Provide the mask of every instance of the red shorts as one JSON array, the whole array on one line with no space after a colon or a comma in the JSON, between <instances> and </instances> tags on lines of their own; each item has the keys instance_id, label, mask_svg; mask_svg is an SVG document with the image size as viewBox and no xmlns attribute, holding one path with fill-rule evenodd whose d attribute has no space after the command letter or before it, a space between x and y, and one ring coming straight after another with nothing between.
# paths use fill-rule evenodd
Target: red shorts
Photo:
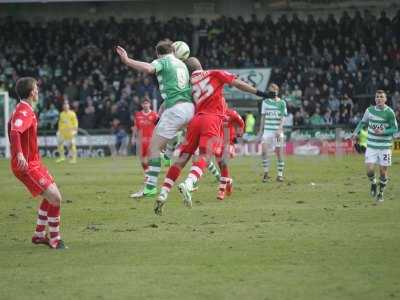
<instances>
[{"instance_id":1,"label":"red shorts","mask_svg":"<svg viewBox=\"0 0 400 300\"><path fill-rule=\"evenodd\" d=\"M150 155L150 151L151 136L142 136L144 137L139 137L136 144L139 157L147 157Z\"/></svg>"},{"instance_id":2,"label":"red shorts","mask_svg":"<svg viewBox=\"0 0 400 300\"><path fill-rule=\"evenodd\" d=\"M147 157L149 156L149 152L150 144L149 142L147 143L141 143L140 147L139 151L140 150L139 156L142 157Z\"/></svg>"},{"instance_id":3,"label":"red shorts","mask_svg":"<svg viewBox=\"0 0 400 300\"><path fill-rule=\"evenodd\" d=\"M194 117L191 121L188 126L187 131L184 142L181 147L181 154L183 153L194 154L198 147L201 153L214 153L216 147L220 142L220 132L223 120L221 116L205 114L199 114Z\"/></svg>"},{"instance_id":4,"label":"red shorts","mask_svg":"<svg viewBox=\"0 0 400 300\"><path fill-rule=\"evenodd\" d=\"M13 169L14 174L26 187L32 195L34 197L35 197L41 194L53 183L54 183L54 179L47 169L44 165L40 164L40 165L33 167L29 168L28 171L23 173L19 171Z\"/></svg>"}]
</instances>

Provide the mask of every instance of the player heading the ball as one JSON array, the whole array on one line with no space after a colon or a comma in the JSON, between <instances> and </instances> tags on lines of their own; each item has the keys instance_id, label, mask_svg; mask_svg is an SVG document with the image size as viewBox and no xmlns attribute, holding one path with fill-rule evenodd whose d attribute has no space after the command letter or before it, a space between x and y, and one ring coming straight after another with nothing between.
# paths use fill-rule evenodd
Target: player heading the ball
<instances>
[{"instance_id":1,"label":"player heading the ball","mask_svg":"<svg viewBox=\"0 0 400 300\"><path fill-rule=\"evenodd\" d=\"M174 55L174 49L170 40L164 40L159 42L156 46L157 59L150 63L140 61L129 58L126 51L120 46L116 47L116 50L121 59L121 61L129 67L147 74L156 74L161 96L164 101L160 109L160 119L153 133L150 143L150 151L148 163L148 169L146 173L146 183L143 192L143 196L153 196L157 194L157 184L161 166L160 152L165 149L167 143L172 141L180 130L186 126L192 118L194 114L194 106L192 102L191 89L188 70L185 64Z\"/></svg>"}]
</instances>

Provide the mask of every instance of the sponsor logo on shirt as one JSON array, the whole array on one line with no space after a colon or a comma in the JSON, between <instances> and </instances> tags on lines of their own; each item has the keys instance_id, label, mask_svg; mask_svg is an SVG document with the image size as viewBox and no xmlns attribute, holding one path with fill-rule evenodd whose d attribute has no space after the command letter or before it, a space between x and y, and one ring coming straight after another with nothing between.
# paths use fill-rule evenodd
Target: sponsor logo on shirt
<instances>
[{"instance_id":1,"label":"sponsor logo on shirt","mask_svg":"<svg viewBox=\"0 0 400 300\"><path fill-rule=\"evenodd\" d=\"M17 127L21 127L23 123L24 122L20 119L16 119L14 123L14 126Z\"/></svg>"}]
</instances>

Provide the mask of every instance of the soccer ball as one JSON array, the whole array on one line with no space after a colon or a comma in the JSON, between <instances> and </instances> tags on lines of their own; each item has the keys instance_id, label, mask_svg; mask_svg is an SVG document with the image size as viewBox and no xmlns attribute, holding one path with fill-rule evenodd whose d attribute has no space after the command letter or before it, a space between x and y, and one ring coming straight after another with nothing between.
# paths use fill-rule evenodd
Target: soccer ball
<instances>
[{"instance_id":1,"label":"soccer ball","mask_svg":"<svg viewBox=\"0 0 400 300\"><path fill-rule=\"evenodd\" d=\"M174 49L174 53L177 58L184 61L185 60L189 57L190 53L190 49L188 45L185 42L181 41L177 41L172 44L172 45Z\"/></svg>"}]
</instances>

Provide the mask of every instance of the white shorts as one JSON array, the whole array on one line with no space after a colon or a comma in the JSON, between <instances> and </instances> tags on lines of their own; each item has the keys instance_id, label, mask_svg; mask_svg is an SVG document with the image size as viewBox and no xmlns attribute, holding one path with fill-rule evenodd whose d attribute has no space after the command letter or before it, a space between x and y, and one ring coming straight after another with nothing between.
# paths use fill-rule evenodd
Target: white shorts
<instances>
[{"instance_id":1,"label":"white shorts","mask_svg":"<svg viewBox=\"0 0 400 300\"><path fill-rule=\"evenodd\" d=\"M277 133L268 131L263 133L262 143L267 145L268 150L273 151L274 151L276 147L283 147L284 145L284 135L282 132L279 137L276 137L276 134Z\"/></svg>"},{"instance_id":2,"label":"white shorts","mask_svg":"<svg viewBox=\"0 0 400 300\"><path fill-rule=\"evenodd\" d=\"M369 148L367 147L365 155L365 163L370 164L377 164L381 166L391 166L392 158L392 153L391 149L377 149Z\"/></svg>"},{"instance_id":3,"label":"white shorts","mask_svg":"<svg viewBox=\"0 0 400 300\"><path fill-rule=\"evenodd\" d=\"M167 139L171 139L175 137L179 131L188 124L194 115L194 107L193 103L189 102L183 102L175 104L173 107L167 109L163 112L159 121L155 129L156 134Z\"/></svg>"}]
</instances>

